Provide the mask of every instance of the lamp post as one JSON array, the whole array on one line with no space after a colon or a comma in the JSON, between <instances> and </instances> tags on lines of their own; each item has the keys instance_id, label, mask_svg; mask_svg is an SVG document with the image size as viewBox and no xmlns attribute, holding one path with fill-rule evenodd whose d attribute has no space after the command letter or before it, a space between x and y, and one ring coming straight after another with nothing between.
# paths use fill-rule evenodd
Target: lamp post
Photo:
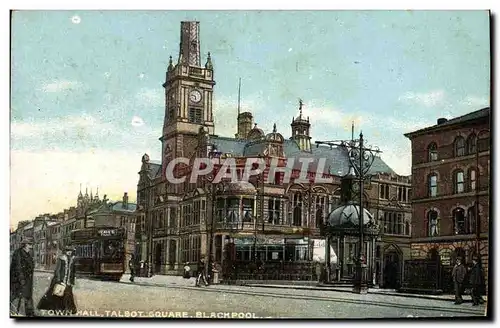
<instances>
[{"instance_id":1,"label":"lamp post","mask_svg":"<svg viewBox=\"0 0 500 328\"><path fill-rule=\"evenodd\" d=\"M368 177L368 173L376 157L381 151L376 147L366 146L361 132L359 138L360 139L347 141L316 141L317 146L324 144L331 146L339 146L347 149L349 161L358 178L359 200L359 246L357 263L356 268L356 273L354 281L353 292L358 293L367 293L368 288L367 284L366 269L366 256L364 250L364 182Z\"/></svg>"},{"instance_id":2,"label":"lamp post","mask_svg":"<svg viewBox=\"0 0 500 328\"><path fill-rule=\"evenodd\" d=\"M255 265L257 261L257 235L258 221L262 222L262 232L264 232L264 189L265 185L264 176L264 172L262 172L257 175L256 179L257 199L259 206L256 206L256 212L254 215L254 235L253 250L252 259Z\"/></svg>"}]
</instances>

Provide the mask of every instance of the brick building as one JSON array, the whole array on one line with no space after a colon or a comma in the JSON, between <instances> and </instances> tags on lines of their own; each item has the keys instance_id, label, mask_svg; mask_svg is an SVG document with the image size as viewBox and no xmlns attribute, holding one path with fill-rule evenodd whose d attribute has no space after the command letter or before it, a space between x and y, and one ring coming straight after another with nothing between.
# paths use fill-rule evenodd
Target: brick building
<instances>
[{"instance_id":1,"label":"brick building","mask_svg":"<svg viewBox=\"0 0 500 328\"><path fill-rule=\"evenodd\" d=\"M412 172L413 186L412 207L413 211L412 222L411 256L415 259L438 255L442 266L451 267L458 255L470 264L471 258L479 249L484 269L488 271L488 245L490 210L489 196L490 178L490 108L486 108L449 120L442 118L437 120L437 124L417 131L405 134L412 142Z\"/></svg>"},{"instance_id":2,"label":"brick building","mask_svg":"<svg viewBox=\"0 0 500 328\"><path fill-rule=\"evenodd\" d=\"M181 27L180 54L176 63L170 58L165 80L165 115L161 141L162 159L154 162L146 153L142 158L137 191L138 214L136 232L137 243L136 254L139 259L147 263L148 274L179 274L185 262L195 266L200 257L210 256L222 266L232 253L235 261L250 262L257 258L269 264L282 262L307 264L311 261L313 240L320 239L320 226L339 201L340 178L349 172L348 150L344 147L333 148L311 145L311 123L302 113L302 102L299 103L298 115L291 120L289 138L285 138L274 126L267 133L255 123L252 112L242 112L235 106L235 137L215 135L214 116L212 102L215 83L212 61L209 53L205 65L201 64L199 26L198 22L182 22ZM401 280L402 261L409 256L409 241L411 222L411 212L409 197L411 185L410 178L398 175L378 156L370 172L371 182L365 193L366 206L383 228L376 254L368 254L377 258L378 267L373 269L377 282ZM223 190L215 196L210 190L210 183L202 178L192 183L171 184L167 182L163 173L172 159L181 158L209 157L213 159L216 172L228 162L234 162L238 168L237 174L240 181L247 158L259 157L265 160L267 166L263 174L266 183L253 177L247 182L228 183ZM312 158L311 171L306 175L310 183L302 184L294 183L301 166L297 159L291 166L291 159ZM269 171L269 164L273 161L292 168L292 181L284 183L283 173ZM326 159L322 176L333 178L333 184L314 183L318 159ZM393 274L383 274L386 262L392 262ZM189 176L193 162L179 173Z\"/></svg>"}]
</instances>

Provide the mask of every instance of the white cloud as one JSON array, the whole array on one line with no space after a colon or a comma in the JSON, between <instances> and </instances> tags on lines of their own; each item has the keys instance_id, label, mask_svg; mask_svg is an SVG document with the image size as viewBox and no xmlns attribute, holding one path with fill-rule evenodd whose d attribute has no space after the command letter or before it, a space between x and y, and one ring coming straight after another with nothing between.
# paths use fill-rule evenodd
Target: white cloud
<instances>
[{"instance_id":1,"label":"white cloud","mask_svg":"<svg viewBox=\"0 0 500 328\"><path fill-rule=\"evenodd\" d=\"M81 183L84 189L86 184L95 191L98 185L100 197L106 194L109 200L121 200L124 191L128 192L131 202L135 200L138 172L141 164L140 160L145 151L152 154L144 148L129 152L99 150L82 152L60 151L43 151L39 152L11 151L11 226L22 220L29 220L42 213L57 213L70 206L76 205L76 198Z\"/></svg>"},{"instance_id":2,"label":"white cloud","mask_svg":"<svg viewBox=\"0 0 500 328\"><path fill-rule=\"evenodd\" d=\"M74 90L80 87L81 83L77 81L61 80L54 80L54 81L43 84L41 88L42 91L48 93L55 93L64 91L69 90Z\"/></svg>"},{"instance_id":3,"label":"white cloud","mask_svg":"<svg viewBox=\"0 0 500 328\"><path fill-rule=\"evenodd\" d=\"M412 162L411 155L411 145L408 141L406 145L402 145L402 142L396 142L391 145L385 144L378 145L382 152L381 157L387 165L393 169L397 174L402 175L411 175L411 166Z\"/></svg>"},{"instance_id":4,"label":"white cloud","mask_svg":"<svg viewBox=\"0 0 500 328\"><path fill-rule=\"evenodd\" d=\"M234 137L234 135L237 131L238 102L237 98L225 97L214 97L213 104L213 110L215 129L215 134L222 136ZM254 121L260 125L265 125L259 122L259 115L261 111L260 103L256 100L257 96L248 96L242 101L240 101L240 112L251 112L254 117Z\"/></svg>"},{"instance_id":5,"label":"white cloud","mask_svg":"<svg viewBox=\"0 0 500 328\"><path fill-rule=\"evenodd\" d=\"M487 98L474 96L468 96L460 102L462 103L461 104L473 107L477 107L477 109L481 109L478 107L484 107L489 106L489 101Z\"/></svg>"},{"instance_id":6,"label":"white cloud","mask_svg":"<svg viewBox=\"0 0 500 328\"><path fill-rule=\"evenodd\" d=\"M399 97L399 101L416 103L428 107L432 107L437 105L443 102L445 94L442 90L438 90L425 93L420 93L408 92L403 95Z\"/></svg>"},{"instance_id":7,"label":"white cloud","mask_svg":"<svg viewBox=\"0 0 500 328\"><path fill-rule=\"evenodd\" d=\"M31 121L17 122L11 122L11 134L13 138L38 137L43 134L56 134L76 131L85 133L86 129L90 133L110 133L114 128L113 124L109 123L103 122L92 116L88 115L83 115L79 116L70 116L56 119L52 119L49 121L37 121L36 123Z\"/></svg>"},{"instance_id":8,"label":"white cloud","mask_svg":"<svg viewBox=\"0 0 500 328\"><path fill-rule=\"evenodd\" d=\"M76 15L72 17L71 20L73 24L80 24L81 20L81 18L77 15Z\"/></svg>"},{"instance_id":9,"label":"white cloud","mask_svg":"<svg viewBox=\"0 0 500 328\"><path fill-rule=\"evenodd\" d=\"M134 116L132 119L131 125L134 126L140 126L144 125L144 122L142 118L137 116Z\"/></svg>"},{"instance_id":10,"label":"white cloud","mask_svg":"<svg viewBox=\"0 0 500 328\"><path fill-rule=\"evenodd\" d=\"M153 89L148 88L144 88L140 90L139 90L137 94L136 95L136 101L140 102L141 104L153 107L156 107L163 106L165 101L164 97L165 97L163 92L162 89L157 88Z\"/></svg>"}]
</instances>

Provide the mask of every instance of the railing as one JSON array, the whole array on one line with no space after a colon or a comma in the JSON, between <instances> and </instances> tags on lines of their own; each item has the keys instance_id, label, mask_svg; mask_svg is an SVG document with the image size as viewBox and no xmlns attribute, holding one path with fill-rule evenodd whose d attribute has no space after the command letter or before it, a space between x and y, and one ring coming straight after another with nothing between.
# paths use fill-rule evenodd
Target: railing
<instances>
[{"instance_id":1,"label":"railing","mask_svg":"<svg viewBox=\"0 0 500 328\"><path fill-rule=\"evenodd\" d=\"M298 263L277 262L257 263L245 261L235 261L232 266L232 272L229 272L228 278L235 280L276 280L299 281L314 281L317 279L315 269L315 264L310 262Z\"/></svg>"},{"instance_id":2,"label":"railing","mask_svg":"<svg viewBox=\"0 0 500 328\"><path fill-rule=\"evenodd\" d=\"M434 260L407 260L404 264L405 269L404 272L404 277L403 288L407 288L424 290L435 291L441 289L441 266L439 262Z\"/></svg>"}]
</instances>

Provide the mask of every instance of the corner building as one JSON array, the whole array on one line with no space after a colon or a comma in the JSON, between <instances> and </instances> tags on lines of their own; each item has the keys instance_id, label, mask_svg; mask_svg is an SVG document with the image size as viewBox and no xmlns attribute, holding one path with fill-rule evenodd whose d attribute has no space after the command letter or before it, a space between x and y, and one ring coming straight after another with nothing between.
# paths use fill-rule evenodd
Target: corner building
<instances>
[{"instance_id":1,"label":"corner building","mask_svg":"<svg viewBox=\"0 0 500 328\"><path fill-rule=\"evenodd\" d=\"M347 148L316 147L311 144L311 125L308 117L303 116L300 102L297 116L291 120L291 137L287 140L274 126L269 134L255 124L252 113L235 111L236 137L225 137L214 134L213 95L215 85L213 64L209 52L203 67L200 58L199 22L182 22L179 57L175 64L170 56L165 83L165 116L161 141L162 159L154 162L147 154L143 154L137 191L138 215L136 230L136 255L147 264L148 274L180 274L185 262L195 267L200 257L210 256L223 267L229 263L265 263L267 275L271 272L282 272L286 263L294 266L291 274L269 277L275 279L311 279L311 267L314 239L322 239L319 227L340 200L340 178L350 171ZM381 158L376 158L370 173L372 178L366 190L366 208L370 210L385 229L372 256L377 265L372 268L375 283L382 285L386 282L401 281L403 259L409 258L409 244L411 220L411 209L409 203L411 181L409 177L398 176ZM234 161L238 167L237 176L241 179L247 158L264 158L266 165L263 175L251 177L249 182L223 183L217 185L218 191L205 177L201 177L194 183L188 183L195 157L212 158L215 164L213 177L226 161ZM176 173L189 177L184 184L173 184L166 181L165 173L168 163L178 157L191 158L190 165L176 165ZM334 250L339 259L339 270L348 270L348 264L353 258L357 246L353 243L342 248L342 254ZM299 176L301 165L297 158L312 158L307 178L311 183L294 183ZM292 167L292 180L285 184L283 172L271 172L268 165L274 160L282 167ZM325 158L326 162L320 175L333 178L333 183L314 183L319 158ZM238 273L241 278L247 273L245 265L240 265ZM391 273L384 274L384 269L390 261ZM293 165L289 161L295 157Z\"/></svg>"},{"instance_id":2,"label":"corner building","mask_svg":"<svg viewBox=\"0 0 500 328\"><path fill-rule=\"evenodd\" d=\"M413 212L412 218L413 224L411 243L411 259L438 258L443 269L442 283L444 289L452 289L451 270L458 256L471 265L472 257L479 252L487 280L489 254L488 249L490 214L490 108L486 108L449 120L443 118L437 119L437 124L405 135L412 141L412 174L414 183L413 188L412 208Z\"/></svg>"}]
</instances>

